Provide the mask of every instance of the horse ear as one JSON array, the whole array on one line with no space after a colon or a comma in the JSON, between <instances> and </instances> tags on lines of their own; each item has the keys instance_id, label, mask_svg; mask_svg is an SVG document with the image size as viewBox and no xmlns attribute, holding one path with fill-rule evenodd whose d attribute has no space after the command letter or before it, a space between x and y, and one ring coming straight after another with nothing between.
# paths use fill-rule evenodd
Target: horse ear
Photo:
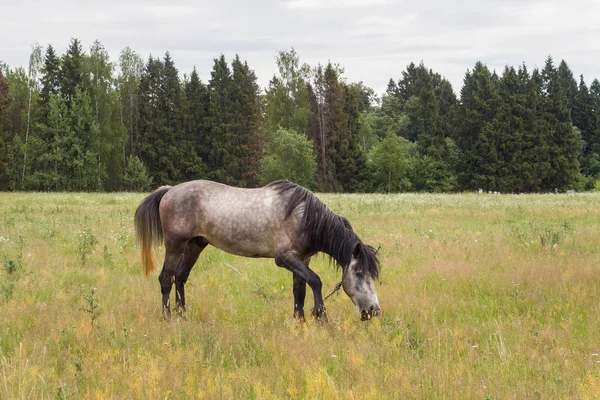
<instances>
[{"instance_id":1,"label":"horse ear","mask_svg":"<svg viewBox=\"0 0 600 400\"><path fill-rule=\"evenodd\" d=\"M353 251L353 258L357 259L359 255L361 250L361 244L359 243L357 243Z\"/></svg>"}]
</instances>

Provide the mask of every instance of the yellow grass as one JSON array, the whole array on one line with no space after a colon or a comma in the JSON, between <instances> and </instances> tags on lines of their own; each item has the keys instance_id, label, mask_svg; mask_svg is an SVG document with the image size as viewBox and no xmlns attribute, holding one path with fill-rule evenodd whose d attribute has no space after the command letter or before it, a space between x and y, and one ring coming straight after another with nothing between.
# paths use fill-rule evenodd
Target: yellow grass
<instances>
[{"instance_id":1,"label":"yellow grass","mask_svg":"<svg viewBox=\"0 0 600 400\"><path fill-rule=\"evenodd\" d=\"M144 278L133 230L133 213L143 194L5 194L0 194L0 399L58 398L121 399L156 398L357 399L412 398L421 399L600 398L600 194L557 195L319 195L332 209L348 218L365 242L381 247L382 274L377 289L384 315L365 324L343 292L328 301L329 324L299 323L292 319L292 276L269 261L238 258L209 247L201 256L187 284L187 320L162 321L157 274ZM327 293L339 279L340 272L330 267L326 259L319 256L311 265L321 275ZM313 307L309 290L306 307Z\"/></svg>"}]
</instances>

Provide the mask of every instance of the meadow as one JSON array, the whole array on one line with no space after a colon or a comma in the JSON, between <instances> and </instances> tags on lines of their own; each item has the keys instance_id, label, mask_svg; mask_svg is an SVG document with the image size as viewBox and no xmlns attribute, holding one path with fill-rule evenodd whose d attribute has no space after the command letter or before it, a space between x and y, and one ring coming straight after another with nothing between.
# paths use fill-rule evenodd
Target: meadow
<instances>
[{"instance_id":1,"label":"meadow","mask_svg":"<svg viewBox=\"0 0 600 400\"><path fill-rule=\"evenodd\" d=\"M275 266L272 260L237 258L210 247L203 252L186 285L187 319L162 320L157 272L148 279L143 274L133 228L133 214L144 194L72 194L0 193L0 398L5 399L216 399L531 399L600 398L600 194L526 195L454 194L318 195L331 209L347 217L364 241L380 249L382 272L377 288L384 315L362 323L349 298L343 292L326 301L329 322L323 325L308 318L304 325L293 320L292 274ZM319 255L310 266L320 274L327 294L342 275ZM313 307L310 290L307 296L307 309Z\"/></svg>"}]
</instances>

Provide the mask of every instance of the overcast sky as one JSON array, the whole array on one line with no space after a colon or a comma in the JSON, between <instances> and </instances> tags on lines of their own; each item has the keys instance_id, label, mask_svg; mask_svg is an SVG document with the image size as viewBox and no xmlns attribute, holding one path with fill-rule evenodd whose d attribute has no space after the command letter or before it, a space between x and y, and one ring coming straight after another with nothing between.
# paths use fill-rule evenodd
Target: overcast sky
<instances>
[{"instance_id":1,"label":"overcast sky","mask_svg":"<svg viewBox=\"0 0 600 400\"><path fill-rule=\"evenodd\" d=\"M0 0L0 60L12 66L27 66L32 43L53 44L59 54L64 54L71 37L80 38L86 51L95 39L101 40L115 62L122 48L129 46L147 59L150 54L162 57L168 50L181 74L189 73L195 65L203 81L208 81L214 58L223 53L229 61L237 54L255 70L261 86L265 87L276 70L274 59L277 51L295 47L302 61L313 65L330 61L343 65L347 81L360 81L382 94L390 78L398 79L409 62L420 62L449 79L458 95L466 70L479 60L500 73L505 65L518 65L524 62L529 68L541 67L550 53L558 63L563 58L577 77L583 73L588 84L595 78L600 78L600 0L468 0L457 2L438 0L177 0L164 1L114 0Z\"/></svg>"}]
</instances>

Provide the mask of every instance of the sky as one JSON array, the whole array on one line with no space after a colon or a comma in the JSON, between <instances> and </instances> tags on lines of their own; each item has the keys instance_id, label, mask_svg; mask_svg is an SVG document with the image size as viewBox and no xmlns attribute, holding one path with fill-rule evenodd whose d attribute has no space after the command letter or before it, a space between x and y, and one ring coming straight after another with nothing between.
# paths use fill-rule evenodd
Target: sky
<instances>
[{"instance_id":1,"label":"sky","mask_svg":"<svg viewBox=\"0 0 600 400\"><path fill-rule=\"evenodd\" d=\"M71 38L80 38L86 51L95 39L104 45L113 61L117 61L120 51L128 46L147 59L149 55L163 57L168 50L181 74L189 74L195 65L201 78L208 82L214 59L223 53L230 62L237 53L257 73L259 85L264 88L277 71L275 60L278 51L294 48L302 61L312 66L330 61L342 65L348 82L362 82L380 94L384 92L390 78L397 80L410 62L421 62L450 81L458 95L467 69L472 69L476 61L481 61L500 74L506 65L518 66L524 63L530 69L543 66L548 55L552 55L556 65L564 58L576 77L583 73L588 86L594 78L600 78L600 0L467 0L455 2L440 0L175 0L166 1L146 0L0 0L0 60L12 67L27 67L32 44L53 45L60 55L65 52Z\"/></svg>"}]
</instances>

